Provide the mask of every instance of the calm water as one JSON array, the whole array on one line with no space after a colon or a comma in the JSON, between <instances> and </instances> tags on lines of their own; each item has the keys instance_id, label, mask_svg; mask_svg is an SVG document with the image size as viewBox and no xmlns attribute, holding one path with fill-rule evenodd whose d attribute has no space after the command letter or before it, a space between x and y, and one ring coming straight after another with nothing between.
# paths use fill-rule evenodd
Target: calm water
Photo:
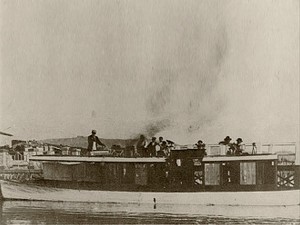
<instances>
[{"instance_id":1,"label":"calm water","mask_svg":"<svg viewBox=\"0 0 300 225\"><path fill-rule=\"evenodd\" d=\"M80 224L300 224L299 215L300 206L290 207L248 207L226 206L196 206L184 205L180 206L168 205L155 205L147 204L143 205L133 204L111 204L89 203L73 203L33 201L6 201L0 202L1 210L0 224Z\"/></svg>"}]
</instances>

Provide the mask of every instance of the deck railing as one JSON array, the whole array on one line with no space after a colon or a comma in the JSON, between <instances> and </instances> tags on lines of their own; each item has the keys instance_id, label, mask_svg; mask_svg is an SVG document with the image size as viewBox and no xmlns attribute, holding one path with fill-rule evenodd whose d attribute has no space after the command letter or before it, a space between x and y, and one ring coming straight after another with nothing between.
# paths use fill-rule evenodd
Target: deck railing
<instances>
[{"instance_id":1,"label":"deck railing","mask_svg":"<svg viewBox=\"0 0 300 225\"><path fill-rule=\"evenodd\" d=\"M293 164L300 165L300 154L299 143L295 142L288 142L283 143L255 143L255 145L252 143L247 143L242 146L243 152L250 154L278 154L278 162L283 165L288 165ZM28 163L31 155L36 155L36 152L24 152L23 154L17 153L14 155L10 155L6 152L2 157L2 164L11 165L19 165L17 164L23 165L27 162ZM217 144L206 144L206 151L208 156L215 156L226 155L227 149L228 151L228 146L221 145ZM180 149L187 149L195 147L191 145L192 146L176 146ZM118 157L126 157L124 154ZM128 157L135 157L134 155Z\"/></svg>"},{"instance_id":2,"label":"deck railing","mask_svg":"<svg viewBox=\"0 0 300 225\"><path fill-rule=\"evenodd\" d=\"M7 152L2 152L1 155L0 159L1 159L0 163L0 167L5 169L16 168L23 168L27 167L27 168L31 167L40 169L40 167L39 163L33 163L29 161L29 158L33 155L35 155L35 153L29 152L25 152L22 154L18 152L12 155Z\"/></svg>"},{"instance_id":3,"label":"deck railing","mask_svg":"<svg viewBox=\"0 0 300 225\"><path fill-rule=\"evenodd\" d=\"M18 152L17 152L13 155L11 155L12 159L12 160L17 161L27 161L27 159L26 155L22 154Z\"/></svg>"},{"instance_id":4,"label":"deck railing","mask_svg":"<svg viewBox=\"0 0 300 225\"><path fill-rule=\"evenodd\" d=\"M277 154L278 156L279 163L287 165L297 163L295 164L300 165L300 153L299 144L296 142L286 142L284 143L256 143L246 144L242 145L243 152L245 152L249 154ZM225 155L229 147L227 146L215 144L208 144L206 145L207 151L207 155L213 156L216 155Z\"/></svg>"},{"instance_id":5,"label":"deck railing","mask_svg":"<svg viewBox=\"0 0 300 225\"><path fill-rule=\"evenodd\" d=\"M267 143L255 143L255 145L247 143L242 145L243 152L246 152L250 154L270 154L283 153L296 154L297 144L296 142L289 142L287 143L271 143L273 144ZM221 155L226 154L226 150L228 149L228 146L221 145L215 144L207 144L206 146L208 155Z\"/></svg>"}]
</instances>

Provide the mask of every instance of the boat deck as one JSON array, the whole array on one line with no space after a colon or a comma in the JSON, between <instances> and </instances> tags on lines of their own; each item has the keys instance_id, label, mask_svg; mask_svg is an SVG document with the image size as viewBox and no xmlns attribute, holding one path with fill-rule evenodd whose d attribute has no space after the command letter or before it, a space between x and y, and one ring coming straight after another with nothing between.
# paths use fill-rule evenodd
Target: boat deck
<instances>
[{"instance_id":1,"label":"boat deck","mask_svg":"<svg viewBox=\"0 0 300 225\"><path fill-rule=\"evenodd\" d=\"M48 161L71 162L95 162L99 163L104 162L129 163L162 163L166 162L166 157L117 157L95 156L90 157L74 156L33 156L28 160L35 161ZM265 155L258 155L236 156L207 156L203 158L202 162L218 162L239 161L249 161L272 160L277 160L277 155L269 155L263 154Z\"/></svg>"}]
</instances>

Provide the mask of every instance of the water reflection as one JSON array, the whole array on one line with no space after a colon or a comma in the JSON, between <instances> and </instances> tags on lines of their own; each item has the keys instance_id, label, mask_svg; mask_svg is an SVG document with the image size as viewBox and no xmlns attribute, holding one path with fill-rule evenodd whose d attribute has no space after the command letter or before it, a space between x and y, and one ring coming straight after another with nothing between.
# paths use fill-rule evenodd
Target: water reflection
<instances>
[{"instance_id":1,"label":"water reflection","mask_svg":"<svg viewBox=\"0 0 300 225\"><path fill-rule=\"evenodd\" d=\"M300 223L300 210L299 206L285 207L272 207L218 206L172 205L166 205L156 204L156 208L151 204L114 204L92 203L75 203L59 202L25 201L5 201L1 203L1 215L0 223L3 224L222 224L226 223L235 224L272 224L295 223Z\"/></svg>"}]
</instances>

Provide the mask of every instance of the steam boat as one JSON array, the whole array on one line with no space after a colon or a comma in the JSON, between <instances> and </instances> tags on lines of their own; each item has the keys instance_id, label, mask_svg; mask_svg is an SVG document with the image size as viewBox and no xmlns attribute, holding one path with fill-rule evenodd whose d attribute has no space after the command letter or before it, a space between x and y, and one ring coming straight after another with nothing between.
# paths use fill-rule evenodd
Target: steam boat
<instances>
[{"instance_id":1,"label":"steam boat","mask_svg":"<svg viewBox=\"0 0 300 225\"><path fill-rule=\"evenodd\" d=\"M216 145L209 145L207 155L199 157L197 150L187 146L172 149L168 157L134 157L131 151L127 154L120 156L105 155L84 157L67 155L63 156L49 155L33 156L29 159L33 162L39 162L42 166L42 177L27 182L7 181L1 180L1 194L4 199L86 202L121 203L182 204L221 205L269 205L277 206L300 205L300 165L299 150L296 143L293 143L295 149L293 154L282 152L273 153L263 151L261 145L259 153L253 152L238 156L226 156L226 146ZM269 150L276 145L265 145ZM277 146L285 146L284 143Z\"/></svg>"}]
</instances>

